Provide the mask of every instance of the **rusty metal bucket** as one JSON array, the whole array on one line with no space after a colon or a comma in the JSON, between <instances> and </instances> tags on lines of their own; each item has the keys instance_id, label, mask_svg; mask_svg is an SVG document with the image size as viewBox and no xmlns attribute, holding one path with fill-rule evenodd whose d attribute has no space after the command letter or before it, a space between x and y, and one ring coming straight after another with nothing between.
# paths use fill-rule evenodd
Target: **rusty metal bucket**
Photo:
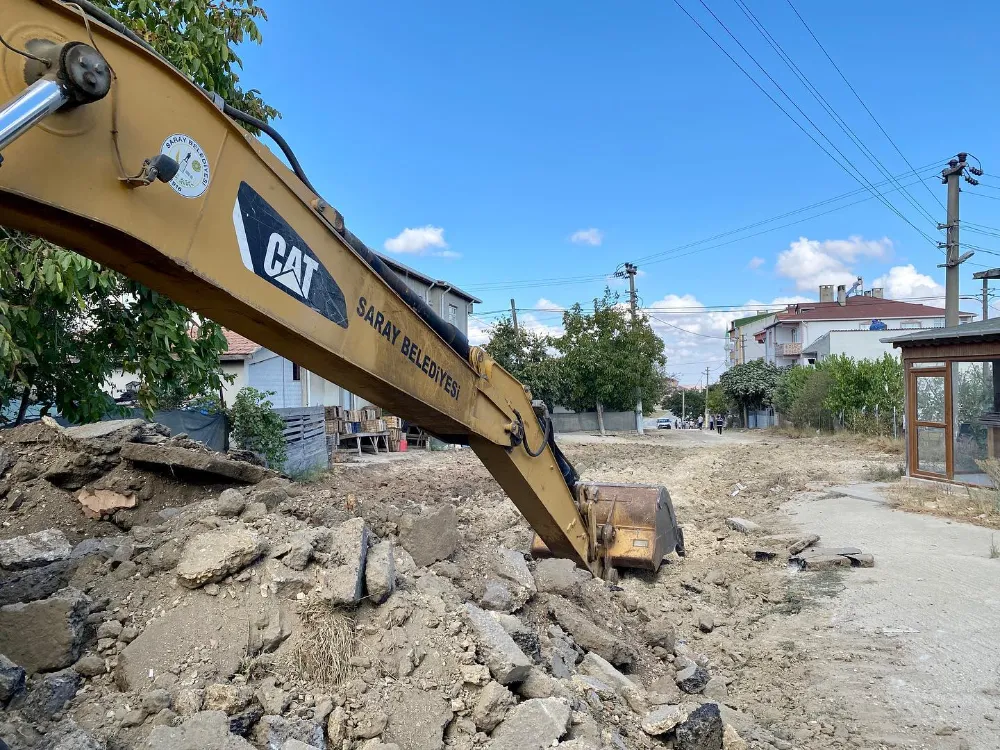
<instances>
[{"instance_id":1,"label":"rusty metal bucket","mask_svg":"<svg viewBox=\"0 0 1000 750\"><path fill-rule=\"evenodd\" d=\"M578 502L585 515L593 514L597 534L598 554L604 557L606 566L657 571L664 557L675 551L684 556L683 532L679 525L666 487L655 485L580 483L576 486ZM536 534L532 547L532 554L536 557L552 556L544 543Z\"/></svg>"}]
</instances>

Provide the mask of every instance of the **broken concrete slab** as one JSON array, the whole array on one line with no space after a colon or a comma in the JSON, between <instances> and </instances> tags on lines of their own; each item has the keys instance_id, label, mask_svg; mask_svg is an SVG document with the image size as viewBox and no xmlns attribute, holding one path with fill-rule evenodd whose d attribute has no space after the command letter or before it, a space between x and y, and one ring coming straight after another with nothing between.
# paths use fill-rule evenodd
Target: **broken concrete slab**
<instances>
[{"instance_id":1,"label":"broken concrete slab","mask_svg":"<svg viewBox=\"0 0 1000 750\"><path fill-rule=\"evenodd\" d=\"M236 715L248 707L253 699L253 690L245 685L234 685L226 683L214 683L206 686L204 693L203 708L207 711L221 711L228 716Z\"/></svg>"},{"instance_id":2,"label":"broken concrete slab","mask_svg":"<svg viewBox=\"0 0 1000 750\"><path fill-rule=\"evenodd\" d=\"M323 727L318 723L307 719L297 718L288 718L276 715L264 715L253 729L252 736L255 744L263 750L281 750L283 744L290 739L296 739L308 745L324 749L326 745Z\"/></svg>"},{"instance_id":3,"label":"broken concrete slab","mask_svg":"<svg viewBox=\"0 0 1000 750\"><path fill-rule=\"evenodd\" d=\"M752 559L758 562L766 562L771 561L777 558L780 553L776 550L765 547L757 547L750 550L748 554Z\"/></svg>"},{"instance_id":4,"label":"broken concrete slab","mask_svg":"<svg viewBox=\"0 0 1000 750\"><path fill-rule=\"evenodd\" d=\"M641 724L642 730L651 736L658 736L666 734L671 731L686 718L687 714L679 705L661 705L648 712L642 719Z\"/></svg>"},{"instance_id":5,"label":"broken concrete slab","mask_svg":"<svg viewBox=\"0 0 1000 750\"><path fill-rule=\"evenodd\" d=\"M194 714L178 727L155 726L143 746L146 750L255 750L254 746L241 737L230 733L229 728L229 721L225 713L218 711L204 711Z\"/></svg>"},{"instance_id":6,"label":"broken concrete slab","mask_svg":"<svg viewBox=\"0 0 1000 750\"><path fill-rule=\"evenodd\" d=\"M491 750L540 750L553 746L568 730L571 717L570 705L564 698L533 699L519 703L492 734Z\"/></svg>"},{"instance_id":7,"label":"broken concrete slab","mask_svg":"<svg viewBox=\"0 0 1000 750\"><path fill-rule=\"evenodd\" d=\"M234 527L230 529L220 529L197 535L187 542L176 570L179 583L188 588L197 588L208 583L220 581L229 575L238 572L258 558L266 551L267 545L266 541L260 534L245 528Z\"/></svg>"},{"instance_id":8,"label":"broken concrete slab","mask_svg":"<svg viewBox=\"0 0 1000 750\"><path fill-rule=\"evenodd\" d=\"M121 690L146 690L155 678L172 665L183 662L190 652L192 644L206 644L212 641L218 643L216 648L202 651L203 663L199 672L207 678L216 676L227 680L237 671L244 656L248 631L248 614L246 606L227 598L201 596L194 602L171 609L151 623L121 652L115 674L116 682Z\"/></svg>"},{"instance_id":9,"label":"broken concrete slab","mask_svg":"<svg viewBox=\"0 0 1000 750\"><path fill-rule=\"evenodd\" d=\"M389 541L383 541L375 545L368 551L365 568L365 582L369 599L375 604L381 604L390 596L395 589L396 573L394 561L393 544Z\"/></svg>"},{"instance_id":10,"label":"broken concrete slab","mask_svg":"<svg viewBox=\"0 0 1000 750\"><path fill-rule=\"evenodd\" d=\"M545 558L536 561L535 565L534 578L537 591L545 593L550 593L565 597L572 598L580 594L582 583L590 577L587 573L578 568L572 560L561 558Z\"/></svg>"},{"instance_id":11,"label":"broken concrete slab","mask_svg":"<svg viewBox=\"0 0 1000 750\"><path fill-rule=\"evenodd\" d=\"M398 523L400 544L411 555L416 566L423 567L440 560L447 560L454 552L459 542L455 509L451 504L443 504L420 514L405 514Z\"/></svg>"},{"instance_id":12,"label":"broken concrete slab","mask_svg":"<svg viewBox=\"0 0 1000 750\"><path fill-rule=\"evenodd\" d=\"M441 750L444 746L444 729L455 717L446 699L436 692L414 687L402 688L391 700L387 708L388 722L381 739L384 743L397 745L402 750Z\"/></svg>"},{"instance_id":13,"label":"broken concrete slab","mask_svg":"<svg viewBox=\"0 0 1000 750\"><path fill-rule=\"evenodd\" d=\"M262 608L251 616L251 626L248 641L248 650L251 655L272 652L292 634L292 628L289 615L279 606L273 604Z\"/></svg>"},{"instance_id":14,"label":"broken concrete slab","mask_svg":"<svg viewBox=\"0 0 1000 750\"><path fill-rule=\"evenodd\" d=\"M220 478L247 484L257 484L272 475L264 468L240 461L228 459L217 453L196 451L174 446L127 443L122 446L121 457L137 464L163 469L175 473L187 473L208 478Z\"/></svg>"},{"instance_id":15,"label":"broken concrete slab","mask_svg":"<svg viewBox=\"0 0 1000 750\"><path fill-rule=\"evenodd\" d=\"M55 528L0 541L0 567L9 570L23 570L70 558L72 551L72 547L61 530Z\"/></svg>"},{"instance_id":16,"label":"broken concrete slab","mask_svg":"<svg viewBox=\"0 0 1000 750\"><path fill-rule=\"evenodd\" d=\"M68 702L74 698L80 685L81 676L71 669L65 669L61 671L49 673L38 677L27 692L24 702L19 708L25 717L36 722L52 720L54 716L64 710Z\"/></svg>"},{"instance_id":17,"label":"broken concrete slab","mask_svg":"<svg viewBox=\"0 0 1000 750\"><path fill-rule=\"evenodd\" d=\"M839 555L844 556L862 554L862 550L854 547L811 547L800 552L797 556L802 557Z\"/></svg>"},{"instance_id":18,"label":"broken concrete slab","mask_svg":"<svg viewBox=\"0 0 1000 750\"><path fill-rule=\"evenodd\" d=\"M536 586L534 578L528 568L523 554L517 551L501 547L493 562L494 569L500 577L509 581L524 589L532 595L536 593Z\"/></svg>"},{"instance_id":19,"label":"broken concrete slab","mask_svg":"<svg viewBox=\"0 0 1000 750\"><path fill-rule=\"evenodd\" d=\"M723 746L723 723L721 718L719 706L713 703L706 703L693 711L677 726L674 746L676 750L720 750Z\"/></svg>"},{"instance_id":20,"label":"broken concrete slab","mask_svg":"<svg viewBox=\"0 0 1000 750\"><path fill-rule=\"evenodd\" d=\"M47 598L27 603L17 603L0 607L0 652L21 666L29 673L55 670L70 666L79 658L85 632L86 618L89 612L90 599L78 589L66 588Z\"/></svg>"},{"instance_id":21,"label":"broken concrete slab","mask_svg":"<svg viewBox=\"0 0 1000 750\"><path fill-rule=\"evenodd\" d=\"M527 676L532 664L531 660L524 654L497 619L487 612L471 604L466 604L466 612L469 622L476 634L477 640L492 675L499 683L506 685L522 681Z\"/></svg>"},{"instance_id":22,"label":"broken concrete slab","mask_svg":"<svg viewBox=\"0 0 1000 750\"><path fill-rule=\"evenodd\" d=\"M710 675L706 669L697 665L691 665L676 673L675 680L679 688L686 693L693 694L700 693L708 683L710 679Z\"/></svg>"},{"instance_id":23,"label":"broken concrete slab","mask_svg":"<svg viewBox=\"0 0 1000 750\"><path fill-rule=\"evenodd\" d=\"M480 603L484 609L500 612L510 612L514 610L516 606L508 584L502 581L493 579L486 582L484 593L480 599Z\"/></svg>"},{"instance_id":24,"label":"broken concrete slab","mask_svg":"<svg viewBox=\"0 0 1000 750\"><path fill-rule=\"evenodd\" d=\"M630 691L636 691L640 693L645 693L645 688L633 682L607 661L594 652L588 652L578 666L578 672L598 679L608 684L623 696Z\"/></svg>"},{"instance_id":25,"label":"broken concrete slab","mask_svg":"<svg viewBox=\"0 0 1000 750\"><path fill-rule=\"evenodd\" d=\"M657 618L647 623L644 629L645 641L651 647L662 647L668 652L672 654L674 651L676 640L676 631L671 621L667 618Z\"/></svg>"},{"instance_id":26,"label":"broken concrete slab","mask_svg":"<svg viewBox=\"0 0 1000 750\"><path fill-rule=\"evenodd\" d=\"M330 535L329 569L323 571L319 594L336 606L354 606L361 602L364 595L366 559L368 554L369 530L363 519L359 517L350 519L344 523Z\"/></svg>"},{"instance_id":27,"label":"broken concrete slab","mask_svg":"<svg viewBox=\"0 0 1000 750\"><path fill-rule=\"evenodd\" d=\"M840 567L851 567L851 560L846 557L838 555L811 555L802 557L793 557L789 559L790 564L796 565L803 570L825 570Z\"/></svg>"},{"instance_id":28,"label":"broken concrete slab","mask_svg":"<svg viewBox=\"0 0 1000 750\"><path fill-rule=\"evenodd\" d=\"M262 583L267 586L270 591L280 598L293 599L300 594L305 594L313 590L317 586L313 576L305 572L293 571L278 560L268 559L262 565Z\"/></svg>"},{"instance_id":29,"label":"broken concrete slab","mask_svg":"<svg viewBox=\"0 0 1000 750\"><path fill-rule=\"evenodd\" d=\"M762 527L758 524L750 520L738 517L729 517L725 522L728 527L740 533L748 534L761 531Z\"/></svg>"},{"instance_id":30,"label":"broken concrete slab","mask_svg":"<svg viewBox=\"0 0 1000 750\"><path fill-rule=\"evenodd\" d=\"M0 570L0 606L22 602L30 602L45 598L68 586L79 565L79 559L67 559L55 561L49 564L24 570L8 571Z\"/></svg>"},{"instance_id":31,"label":"broken concrete slab","mask_svg":"<svg viewBox=\"0 0 1000 750\"><path fill-rule=\"evenodd\" d=\"M512 693L504 686L496 682L490 682L481 690L473 708L472 717L477 729L484 732L490 732L501 722L508 711L516 702Z\"/></svg>"},{"instance_id":32,"label":"broken concrete slab","mask_svg":"<svg viewBox=\"0 0 1000 750\"><path fill-rule=\"evenodd\" d=\"M144 419L134 419L109 420L65 428L61 431L63 435L78 441L87 440L110 440L114 442L128 442L145 432L147 423Z\"/></svg>"},{"instance_id":33,"label":"broken concrete slab","mask_svg":"<svg viewBox=\"0 0 1000 750\"><path fill-rule=\"evenodd\" d=\"M761 538L760 541L765 547L779 547L785 549L789 554L794 555L809 547L821 541L819 535L813 534L775 534Z\"/></svg>"},{"instance_id":34,"label":"broken concrete slab","mask_svg":"<svg viewBox=\"0 0 1000 750\"><path fill-rule=\"evenodd\" d=\"M26 671L4 655L0 654L0 706L5 705L13 698L26 690Z\"/></svg>"},{"instance_id":35,"label":"broken concrete slab","mask_svg":"<svg viewBox=\"0 0 1000 750\"><path fill-rule=\"evenodd\" d=\"M626 666L636 661L637 653L633 646L617 638L612 634L596 625L586 613L575 605L560 597L555 596L550 598L548 609L550 613L563 628L572 635L577 645L587 651L594 651L615 666Z\"/></svg>"},{"instance_id":36,"label":"broken concrete slab","mask_svg":"<svg viewBox=\"0 0 1000 750\"><path fill-rule=\"evenodd\" d=\"M860 554L849 554L845 555L850 560L853 567L871 568L875 566L874 556L866 553L862 553Z\"/></svg>"}]
</instances>

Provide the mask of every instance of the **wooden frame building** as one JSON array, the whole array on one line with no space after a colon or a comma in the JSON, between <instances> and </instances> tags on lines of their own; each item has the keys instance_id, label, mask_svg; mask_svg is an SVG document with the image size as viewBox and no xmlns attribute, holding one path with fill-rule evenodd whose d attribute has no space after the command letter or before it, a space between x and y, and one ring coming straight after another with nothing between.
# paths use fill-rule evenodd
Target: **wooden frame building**
<instances>
[{"instance_id":1,"label":"wooden frame building","mask_svg":"<svg viewBox=\"0 0 1000 750\"><path fill-rule=\"evenodd\" d=\"M909 476L979 486L993 486L984 466L985 461L998 458L1000 451L1000 318L945 328L934 328L882 340L901 350L905 382L905 399L906 471Z\"/></svg>"}]
</instances>

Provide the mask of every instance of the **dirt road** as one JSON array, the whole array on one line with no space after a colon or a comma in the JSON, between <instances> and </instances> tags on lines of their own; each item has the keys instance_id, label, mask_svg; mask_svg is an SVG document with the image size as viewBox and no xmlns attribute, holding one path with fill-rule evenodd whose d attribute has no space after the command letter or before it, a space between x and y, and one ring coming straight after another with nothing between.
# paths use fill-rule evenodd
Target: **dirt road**
<instances>
[{"instance_id":1,"label":"dirt road","mask_svg":"<svg viewBox=\"0 0 1000 750\"><path fill-rule=\"evenodd\" d=\"M737 618L734 636L745 638L753 655L730 686L737 705L795 747L857 746L947 750L991 750L1000 746L1000 657L995 647L1000 619L1000 560L990 558L992 530L891 509L881 502L854 498L828 491L843 482L860 483L880 468L897 466L902 457L881 452L876 446L818 438L788 440L761 433L727 433L722 436L694 431L673 431L600 440L591 436L563 436L572 458L582 465L587 478L662 482L670 488L681 519L687 528L691 558L680 565L698 567L723 557L732 537L724 531L705 537L706 526L714 530L726 515L750 516L776 532L802 531L821 535L823 544L856 546L875 555L876 568L804 574L772 566L731 565L727 570L741 588L781 601L743 631ZM620 466L622 443L632 444L633 459ZM773 669L776 661L789 667L784 677ZM729 494L738 481L746 488L734 497Z\"/></svg>"}]
</instances>

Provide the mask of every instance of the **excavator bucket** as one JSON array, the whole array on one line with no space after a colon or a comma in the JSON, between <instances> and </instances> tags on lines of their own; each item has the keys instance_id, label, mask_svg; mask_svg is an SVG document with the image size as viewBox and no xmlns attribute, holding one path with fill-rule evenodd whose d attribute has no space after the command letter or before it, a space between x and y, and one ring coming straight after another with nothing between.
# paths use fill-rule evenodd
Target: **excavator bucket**
<instances>
[{"instance_id":1,"label":"excavator bucket","mask_svg":"<svg viewBox=\"0 0 1000 750\"><path fill-rule=\"evenodd\" d=\"M603 540L606 565L617 568L629 568L657 571L664 557L675 551L681 556L685 554L682 528L678 526L675 513L667 490L664 486L651 485L590 483L578 483L577 497L589 497L599 535ZM532 548L533 557L552 556L543 541L536 534Z\"/></svg>"}]
</instances>

